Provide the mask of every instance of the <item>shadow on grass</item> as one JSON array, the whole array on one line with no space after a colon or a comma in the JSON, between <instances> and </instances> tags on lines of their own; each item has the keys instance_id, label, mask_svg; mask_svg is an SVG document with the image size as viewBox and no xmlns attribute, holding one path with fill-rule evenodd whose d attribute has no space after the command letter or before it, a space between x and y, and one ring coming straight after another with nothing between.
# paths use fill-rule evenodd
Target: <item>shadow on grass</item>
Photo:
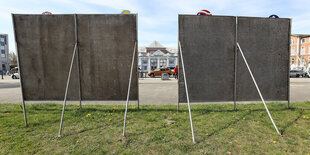
<instances>
[{"instance_id":1,"label":"shadow on grass","mask_svg":"<svg viewBox=\"0 0 310 155\"><path fill-rule=\"evenodd\" d=\"M240 110L240 109L235 111L233 110L213 110L209 109L205 110L203 109L199 110L192 110L194 111L200 111L204 113L199 115L200 116L209 112L231 112L246 111L246 113L242 115L239 119L235 119L232 121L223 125L223 126L210 132L208 137L205 137L199 140L197 140L197 144L204 141L210 137L218 134L222 131L239 122L243 120L241 119L251 114L253 112L258 112L265 111L265 109L256 109L250 110L248 109L244 110ZM280 131L282 135L287 129L288 128L295 123L302 117L304 110L305 109L294 108L290 108L292 109L275 109L270 111L284 111L288 110L293 111L297 111L301 110L299 113L298 117L297 117L292 121L290 122L281 130ZM107 127L103 126L97 126L92 128L84 129L72 133L65 134L61 137L65 137L83 133L86 132L99 129L104 129ZM136 132L132 133L128 136L133 137L134 137L158 130L166 128L165 126L160 125L160 126L152 128L151 130L145 130L141 132ZM85 113L97 111L104 112L109 112L112 110L110 109L104 109L88 108L84 108L79 110L80 112ZM49 121L46 121L38 123L34 123L29 127L34 126L41 126L48 122L51 123L56 123L60 121L61 120L53 120ZM172 111L172 107L167 109L143 109L142 111L148 111L152 112L157 111L161 112L164 111ZM178 110L181 112L188 112L188 110ZM69 109L65 111L77 110L79 109ZM123 110L119 110L114 112L123 112ZM134 112L138 112L138 110L134 110ZM57 133L55 133L55 136L57 136ZM44 110L46 109L42 109L40 110ZM120 135L123 133L119 133Z\"/></svg>"},{"instance_id":2,"label":"shadow on grass","mask_svg":"<svg viewBox=\"0 0 310 155\"><path fill-rule=\"evenodd\" d=\"M232 109L211 109L210 107L204 108L199 108L199 109L196 107L192 109L193 115L195 117L199 117L211 112L227 113L236 112L250 111L251 112L265 112L265 108L257 109L238 109L235 111ZM27 114L39 114L45 112L47 112L46 114L50 114L49 112L54 112L54 114L58 114L59 113L60 114L62 110L61 106L54 104L50 104L48 105L38 105L32 106L28 108ZM65 110L67 112L71 111L75 111L82 115L93 112L115 113L123 113L125 109L119 109L115 111L116 110L112 108L104 109L94 108L90 107L90 108L86 107L86 108L79 109L79 107L74 107L72 106ZM139 112L162 112L173 111L177 112L175 107L164 108L148 107L147 108L143 108L139 110L135 109L128 109L128 112L134 113ZM286 130L286 129L296 122L302 115L303 111L308 109L296 108L290 107L292 108L288 109L284 107L280 109L275 109L275 107L272 108L270 108L271 113L272 112L283 111L297 111L302 110L302 111L299 115L293 122L289 122L281 131L282 135ZM7 110L0 113L23 113L22 108L20 105L20 110ZM45 121L47 122L32 124L35 126L39 126L49 122L54 123L59 121L61 120L55 120L53 121ZM219 131L224 129L235 123L236 123L240 120L236 120L232 122L219 129ZM180 109L179 112L188 112L188 110L186 109ZM211 132L210 136L217 133L216 131L212 134ZM245 116L249 114L250 113L246 113ZM59 119L60 119L60 115L59 114Z\"/></svg>"},{"instance_id":3,"label":"shadow on grass","mask_svg":"<svg viewBox=\"0 0 310 155\"><path fill-rule=\"evenodd\" d=\"M252 112L253 111L250 111L248 112L243 115L238 119L236 119L226 124L218 129L214 130L215 131L210 132L209 136L201 139L202 140L195 141L198 143L205 141L207 138L217 134L233 125L238 123L240 121L246 116L250 115Z\"/></svg>"},{"instance_id":4,"label":"shadow on grass","mask_svg":"<svg viewBox=\"0 0 310 155\"><path fill-rule=\"evenodd\" d=\"M291 126L297 122L302 116L304 112L304 108L303 110L302 108L298 116L292 121L287 123L288 124L284 127L282 128L284 129L280 130L281 135L283 135L286 130Z\"/></svg>"},{"instance_id":5,"label":"shadow on grass","mask_svg":"<svg viewBox=\"0 0 310 155\"><path fill-rule=\"evenodd\" d=\"M194 113L200 113L197 116L212 112L226 112L224 113L239 112L249 111L256 112L260 112L267 111L263 108L259 109L235 109L237 110L229 109L217 109L203 108L199 109L193 108L191 111ZM126 110L122 108L117 110L112 108L107 109L89 108L85 108L85 107L81 109L78 107L75 108L71 107L65 109L66 112L73 111L78 111L82 113L98 112L111 113L122 113ZM61 113L62 109L59 107L57 110L56 107L51 107L49 108L43 107L37 108L39 107L31 107L26 109L27 114L37 114L40 112L44 111L48 112ZM151 108L147 107L149 108L144 108L139 110L137 109L133 109L129 108L128 111L129 112L168 112L173 111L177 112L177 108ZM300 108L289 108L291 109L283 108L279 109L269 108L270 113L271 112L284 111L291 110L289 111L304 110L310 110L310 109ZM22 107L20 107L20 110L7 110L0 113L23 113ZM188 112L188 109L179 109L179 112Z\"/></svg>"}]
</instances>

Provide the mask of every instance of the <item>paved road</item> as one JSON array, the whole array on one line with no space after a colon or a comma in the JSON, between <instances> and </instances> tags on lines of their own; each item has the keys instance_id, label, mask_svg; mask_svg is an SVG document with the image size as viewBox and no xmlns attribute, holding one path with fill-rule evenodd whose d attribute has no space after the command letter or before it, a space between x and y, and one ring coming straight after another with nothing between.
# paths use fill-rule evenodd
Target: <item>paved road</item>
<instances>
[{"instance_id":1,"label":"paved road","mask_svg":"<svg viewBox=\"0 0 310 155\"><path fill-rule=\"evenodd\" d=\"M140 104L177 104L178 99L177 96L178 89L177 80L173 79L168 80L164 80L164 81L159 78L148 78L144 79L140 79L139 84ZM6 75L4 80L0 79L0 103L21 103L21 92L20 87L19 80L14 80L7 76ZM290 91L291 102L310 101L310 78L291 78ZM122 101L85 101L84 104L123 104L126 102ZM76 104L79 102L70 101L69 104ZM41 102L35 102L31 101L31 103L43 103ZM60 101L52 101L58 103L63 103ZM131 102L131 104L135 104L137 102ZM50 100L45 102L51 102Z\"/></svg>"},{"instance_id":2,"label":"paved road","mask_svg":"<svg viewBox=\"0 0 310 155\"><path fill-rule=\"evenodd\" d=\"M4 76L4 80L3 81L0 77L0 103L20 103L22 101L20 85L20 81L18 79L14 79L14 81L11 77L7 76Z\"/></svg>"},{"instance_id":3,"label":"paved road","mask_svg":"<svg viewBox=\"0 0 310 155\"><path fill-rule=\"evenodd\" d=\"M159 78L148 78L144 79L140 79L139 82L139 94L140 104L177 104L178 100L178 86L177 82L174 78L170 78L170 80L162 80Z\"/></svg>"},{"instance_id":4,"label":"paved road","mask_svg":"<svg viewBox=\"0 0 310 155\"><path fill-rule=\"evenodd\" d=\"M297 102L310 101L310 78L291 78L290 81L290 98L291 102Z\"/></svg>"}]
</instances>

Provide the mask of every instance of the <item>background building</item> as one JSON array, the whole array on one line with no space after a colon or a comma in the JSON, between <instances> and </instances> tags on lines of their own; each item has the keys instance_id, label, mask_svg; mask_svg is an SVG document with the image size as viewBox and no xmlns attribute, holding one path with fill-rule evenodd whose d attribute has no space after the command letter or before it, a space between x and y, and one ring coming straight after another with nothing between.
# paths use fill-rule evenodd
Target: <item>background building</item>
<instances>
[{"instance_id":1,"label":"background building","mask_svg":"<svg viewBox=\"0 0 310 155\"><path fill-rule=\"evenodd\" d=\"M297 69L295 68L304 69L308 69L310 66L310 35L302 34L292 34L291 37L291 46L290 63L291 69Z\"/></svg>"},{"instance_id":2,"label":"background building","mask_svg":"<svg viewBox=\"0 0 310 155\"><path fill-rule=\"evenodd\" d=\"M0 70L4 70L8 71L10 70L9 61L9 51L8 46L9 48L8 43L8 35L6 34L0 34L0 63L1 67L0 65Z\"/></svg>"},{"instance_id":3,"label":"background building","mask_svg":"<svg viewBox=\"0 0 310 155\"><path fill-rule=\"evenodd\" d=\"M169 48L165 47L158 42L159 41L154 41L147 47L140 47L138 53L139 51L138 58L138 68L139 66L141 72L149 72L149 71L157 69L157 68L174 67L177 65L178 61L177 49Z\"/></svg>"}]
</instances>

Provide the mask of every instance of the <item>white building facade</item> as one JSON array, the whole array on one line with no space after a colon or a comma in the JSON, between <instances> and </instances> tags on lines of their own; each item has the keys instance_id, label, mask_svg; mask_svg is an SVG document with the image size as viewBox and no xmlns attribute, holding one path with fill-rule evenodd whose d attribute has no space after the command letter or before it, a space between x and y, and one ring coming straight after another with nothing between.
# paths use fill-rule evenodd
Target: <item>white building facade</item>
<instances>
[{"instance_id":1,"label":"white building facade","mask_svg":"<svg viewBox=\"0 0 310 155\"><path fill-rule=\"evenodd\" d=\"M6 34L0 34L0 66L1 64L0 69L0 71L5 70L5 71L9 71L10 70L9 59L9 51L8 46L9 48L8 41L8 35Z\"/></svg>"},{"instance_id":2,"label":"white building facade","mask_svg":"<svg viewBox=\"0 0 310 155\"><path fill-rule=\"evenodd\" d=\"M144 72L145 73L158 68L165 68L170 67L170 68L174 67L178 64L178 60L177 49L169 48L165 47L158 42L159 41L155 41L152 43L147 47L140 47L138 53L138 67L140 70L140 72Z\"/></svg>"}]
</instances>

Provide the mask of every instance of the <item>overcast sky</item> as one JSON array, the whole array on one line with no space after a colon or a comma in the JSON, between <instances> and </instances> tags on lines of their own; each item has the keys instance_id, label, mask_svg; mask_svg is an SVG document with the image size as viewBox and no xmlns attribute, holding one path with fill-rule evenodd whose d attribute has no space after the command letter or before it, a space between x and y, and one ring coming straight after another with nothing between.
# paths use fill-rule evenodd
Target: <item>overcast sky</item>
<instances>
[{"instance_id":1,"label":"overcast sky","mask_svg":"<svg viewBox=\"0 0 310 155\"><path fill-rule=\"evenodd\" d=\"M248 16L267 17L272 14L276 14L281 17L292 18L292 33L310 34L310 0L0 0L0 33L9 34L10 51L15 51L15 43L13 33L13 28L12 24L11 13L30 14L40 14L44 11L49 11L55 14L71 14L75 13L92 14L115 14L120 12L125 9L129 10L133 13L138 13L138 36L139 46L148 46L153 40L157 40L162 44L169 47L177 47L178 25L178 14L195 14L200 10L205 9L209 10L212 14L217 15Z\"/></svg>"}]
</instances>

